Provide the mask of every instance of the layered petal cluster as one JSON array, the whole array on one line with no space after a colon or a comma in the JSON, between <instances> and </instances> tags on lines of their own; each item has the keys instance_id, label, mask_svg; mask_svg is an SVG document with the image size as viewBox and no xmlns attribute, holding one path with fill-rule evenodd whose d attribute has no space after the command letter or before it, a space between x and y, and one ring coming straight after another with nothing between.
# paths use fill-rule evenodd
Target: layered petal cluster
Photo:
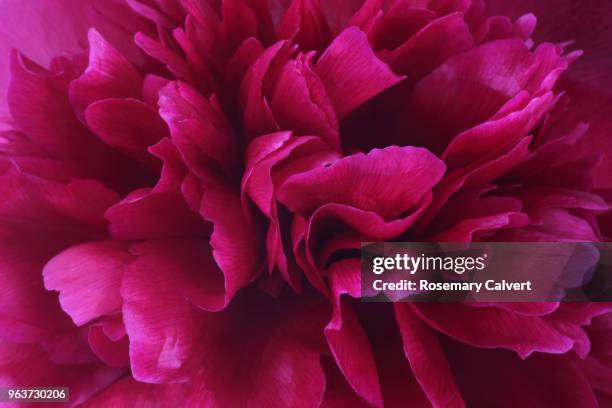
<instances>
[{"instance_id":1,"label":"layered petal cluster","mask_svg":"<svg viewBox=\"0 0 612 408\"><path fill-rule=\"evenodd\" d=\"M493 406L592 407L612 405L612 308L609 304L509 303L447 304L361 303L359 248L363 241L439 241L600 242L612 239L612 92L609 30L592 32L612 11L604 2L545 1L423 0L146 0L28 1L0 0L0 119L0 386L70 386L70 406L111 407L434 407Z\"/></svg>"}]
</instances>

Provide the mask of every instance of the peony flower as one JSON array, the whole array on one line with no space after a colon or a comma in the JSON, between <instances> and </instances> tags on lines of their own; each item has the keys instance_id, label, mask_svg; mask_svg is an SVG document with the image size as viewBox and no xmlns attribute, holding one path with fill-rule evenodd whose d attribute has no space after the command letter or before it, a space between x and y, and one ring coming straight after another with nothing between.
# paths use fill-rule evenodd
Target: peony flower
<instances>
[{"instance_id":1,"label":"peony flower","mask_svg":"<svg viewBox=\"0 0 612 408\"><path fill-rule=\"evenodd\" d=\"M194 0L24 1L2 0L0 62L0 194L0 385L10 387L70 387L70 406L207 407L433 407L490 406L596 407L612 404L612 374L609 347L611 306L603 303L479 303L473 304L361 303L359 243L375 241L521 241L525 242L606 241L612 237L610 105L609 6L599 1L440 1Z\"/></svg>"}]
</instances>

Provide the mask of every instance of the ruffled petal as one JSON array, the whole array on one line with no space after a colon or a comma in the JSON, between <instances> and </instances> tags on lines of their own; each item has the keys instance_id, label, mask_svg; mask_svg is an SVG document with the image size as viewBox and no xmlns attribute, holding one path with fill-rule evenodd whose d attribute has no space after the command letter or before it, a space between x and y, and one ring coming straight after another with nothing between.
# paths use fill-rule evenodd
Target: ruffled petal
<instances>
[{"instance_id":1,"label":"ruffled petal","mask_svg":"<svg viewBox=\"0 0 612 408\"><path fill-rule=\"evenodd\" d=\"M317 62L315 70L320 77L327 90L328 94L334 105L338 119L341 120L356 108L378 94L398 83L402 78L394 74L389 67L375 56L369 44L365 33L353 27L345 30L336 37Z\"/></svg>"}]
</instances>

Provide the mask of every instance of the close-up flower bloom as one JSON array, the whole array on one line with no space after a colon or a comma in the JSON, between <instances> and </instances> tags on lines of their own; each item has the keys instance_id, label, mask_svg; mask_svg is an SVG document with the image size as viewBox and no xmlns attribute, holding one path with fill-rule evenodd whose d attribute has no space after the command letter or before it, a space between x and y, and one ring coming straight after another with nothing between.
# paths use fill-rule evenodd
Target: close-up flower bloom
<instances>
[{"instance_id":1,"label":"close-up flower bloom","mask_svg":"<svg viewBox=\"0 0 612 408\"><path fill-rule=\"evenodd\" d=\"M0 387L69 387L70 401L57 406L110 407L612 407L612 303L362 303L360 253L362 242L608 242L612 231L612 2L599 0L0 0Z\"/></svg>"}]
</instances>

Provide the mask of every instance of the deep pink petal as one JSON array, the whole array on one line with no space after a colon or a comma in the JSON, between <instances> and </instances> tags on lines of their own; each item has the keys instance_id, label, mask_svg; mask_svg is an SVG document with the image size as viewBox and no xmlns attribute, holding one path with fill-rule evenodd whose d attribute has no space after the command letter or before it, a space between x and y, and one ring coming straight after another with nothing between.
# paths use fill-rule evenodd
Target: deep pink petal
<instances>
[{"instance_id":1,"label":"deep pink petal","mask_svg":"<svg viewBox=\"0 0 612 408\"><path fill-rule=\"evenodd\" d=\"M149 384L134 380L130 375L119 380L90 398L81 406L85 408L118 408L122 407L145 408L161 408L169 406L184 406L186 398L185 394L189 387L185 384Z\"/></svg>"},{"instance_id":2,"label":"deep pink petal","mask_svg":"<svg viewBox=\"0 0 612 408\"><path fill-rule=\"evenodd\" d=\"M64 311L69 314L75 323L80 326L94 319L120 311L121 306L120 287L124 268L131 262L132 258L124 244L114 241L103 241L71 247L53 258L45 265L43 272L45 287L49 290L55 290L59 292L60 303Z\"/></svg>"},{"instance_id":3,"label":"deep pink petal","mask_svg":"<svg viewBox=\"0 0 612 408\"><path fill-rule=\"evenodd\" d=\"M485 407L492 405L503 407L513 407L517 405L546 406L568 408L577 406L586 407L598 407L592 388L578 368L571 355L555 356L548 354L537 354L523 360L505 350L483 350L448 341L446 347L451 367L455 373L455 378L462 392L468 406Z\"/></svg>"},{"instance_id":4,"label":"deep pink petal","mask_svg":"<svg viewBox=\"0 0 612 408\"><path fill-rule=\"evenodd\" d=\"M335 360L348 382L357 394L374 406L379 407L383 406L381 391L375 362L368 339L357 317L350 304L342 301L342 296L346 295L356 298L360 296L361 287L360 280L361 267L358 260L348 260L334 264L330 269L331 284L334 306L332 318L325 328L325 335Z\"/></svg>"},{"instance_id":5,"label":"deep pink petal","mask_svg":"<svg viewBox=\"0 0 612 408\"><path fill-rule=\"evenodd\" d=\"M160 115L166 122L170 130L172 137L188 167L196 173L202 179L209 177L206 173L213 172L218 168L223 169L229 176L234 175L237 165L238 154L237 149L238 142L228 121L215 98L208 99L199 94L196 89L182 82L172 82L161 90L159 99ZM205 165L205 161L214 161L214 164Z\"/></svg>"},{"instance_id":6,"label":"deep pink petal","mask_svg":"<svg viewBox=\"0 0 612 408\"><path fill-rule=\"evenodd\" d=\"M252 282L263 269L262 235L252 217L246 214L241 205L240 197L235 193L212 187L204 190L200 210L202 217L213 224L213 231L209 241L213 249L213 257L226 278L226 296L230 299L242 288ZM246 258L249 262L243 262Z\"/></svg>"},{"instance_id":7,"label":"deep pink petal","mask_svg":"<svg viewBox=\"0 0 612 408\"><path fill-rule=\"evenodd\" d=\"M319 1L313 0L294 0L287 9L280 24L278 31L278 37L282 39L288 39L299 45L301 50L305 51L314 50L319 50L325 47L331 39L331 31L325 17L320 8Z\"/></svg>"},{"instance_id":8,"label":"deep pink petal","mask_svg":"<svg viewBox=\"0 0 612 408\"><path fill-rule=\"evenodd\" d=\"M182 259L162 251L159 243L153 242L138 247L136 251L150 267L135 266L126 275L122 291L125 301L124 316L130 341L130 355L135 378L153 382L164 382L191 379L190 399L195 406L210 405L253 406L257 407L312 406L319 404L324 392L324 375L319 361L321 349L320 336L326 309L324 304L313 298L302 298L299 303L287 298L273 300L265 295L246 296L236 300L223 312L208 313L191 306L181 292L180 272L184 269L160 267L157 274L142 281L150 268ZM244 343L245 337L253 340ZM257 314L248 313L257 309Z\"/></svg>"},{"instance_id":9,"label":"deep pink petal","mask_svg":"<svg viewBox=\"0 0 612 408\"><path fill-rule=\"evenodd\" d=\"M143 78L127 59L108 42L95 29L91 29L88 34L89 44L89 64L84 73L70 85L70 99L79 115L83 114L88 105L99 100L109 98L140 98Z\"/></svg>"},{"instance_id":10,"label":"deep pink petal","mask_svg":"<svg viewBox=\"0 0 612 408\"><path fill-rule=\"evenodd\" d=\"M338 119L341 120L356 108L378 94L398 83L402 78L393 73L387 65L375 56L369 44L365 33L353 27L345 30L338 36L326 50L317 62L315 70L320 77L327 90L328 94L334 105Z\"/></svg>"},{"instance_id":11,"label":"deep pink petal","mask_svg":"<svg viewBox=\"0 0 612 408\"><path fill-rule=\"evenodd\" d=\"M340 140L338 122L332 103L319 76L314 72L310 61L304 57L295 61L291 60L285 65L279 77L275 87L270 106L277 122L281 128L293 131L296 135L316 135L327 141L332 148L338 150L340 149Z\"/></svg>"},{"instance_id":12,"label":"deep pink petal","mask_svg":"<svg viewBox=\"0 0 612 408\"><path fill-rule=\"evenodd\" d=\"M444 171L445 167L441 161L424 149L408 147L402 148L391 147L381 150L376 149L366 155L358 154L343 158L328 167L316 169L290 177L278 191L279 200L285 204L291 211L309 215L324 204L345 204L367 211L373 211L385 220L392 219L416 206L424 195L438 182ZM409 177L410 182L406 182L405 177ZM385 196L385 200L377 199Z\"/></svg>"},{"instance_id":13,"label":"deep pink petal","mask_svg":"<svg viewBox=\"0 0 612 408\"><path fill-rule=\"evenodd\" d=\"M409 143L428 146L435 152L441 152L444 148L458 133L481 123L492 117L505 103L521 91L526 90L534 97L551 90L557 78L568 63L565 59L561 58L553 44L542 44L532 54L522 41L515 39L496 41L482 45L451 58L419 82L412 93L404 110L405 114L401 119L405 125L401 128L411 132ZM465 77L474 78L468 82L460 79ZM444 117L445 121L440 121L439 117ZM476 99L479 103L473 104Z\"/></svg>"},{"instance_id":14,"label":"deep pink petal","mask_svg":"<svg viewBox=\"0 0 612 408\"><path fill-rule=\"evenodd\" d=\"M383 61L387 62L394 71L403 75L407 75L410 81L420 78L438 66L448 58L470 49L474 46L474 41L462 14L455 13L450 15L434 20L398 47L392 50L381 50L378 54Z\"/></svg>"},{"instance_id":15,"label":"deep pink petal","mask_svg":"<svg viewBox=\"0 0 612 408\"><path fill-rule=\"evenodd\" d=\"M55 364L51 361L49 354L37 346L11 343L2 341L0 345L0 383L8 387L70 387L70 406L75 406L85 401L95 393L105 388L123 374L124 370L115 368L110 368L98 363L92 363L75 365Z\"/></svg>"},{"instance_id":16,"label":"deep pink petal","mask_svg":"<svg viewBox=\"0 0 612 408\"><path fill-rule=\"evenodd\" d=\"M511 312L494 307L482 308L474 308L467 305L430 305L420 304L414 311L435 329L473 346L485 348L503 347L513 350L523 359L537 351L555 354L562 354L566 353L584 340L585 335L579 326L573 326L568 322L560 326L544 318L519 315Z\"/></svg>"},{"instance_id":17,"label":"deep pink petal","mask_svg":"<svg viewBox=\"0 0 612 408\"><path fill-rule=\"evenodd\" d=\"M166 126L153 108L136 99L105 99L90 104L85 111L84 118L90 129L106 144L154 168L158 168L160 164L158 160L149 153L147 149L169 134Z\"/></svg>"},{"instance_id":18,"label":"deep pink petal","mask_svg":"<svg viewBox=\"0 0 612 408\"><path fill-rule=\"evenodd\" d=\"M100 325L93 325L89 327L88 338L88 343L95 355L107 365L111 367L129 367L129 342L127 336L124 336L116 340L114 340L107 335L104 330L104 327Z\"/></svg>"},{"instance_id":19,"label":"deep pink petal","mask_svg":"<svg viewBox=\"0 0 612 408\"><path fill-rule=\"evenodd\" d=\"M198 213L191 208L183 195L182 188L188 174L177 150L168 139L164 139L150 149L151 153L163 160L164 164L160 178L156 186L152 189L145 189L135 190L121 201L106 211L105 216L109 223L110 232L114 238L131 240L144 239L151 239L192 236L208 236L210 228L201 218Z\"/></svg>"},{"instance_id":20,"label":"deep pink petal","mask_svg":"<svg viewBox=\"0 0 612 408\"><path fill-rule=\"evenodd\" d=\"M43 66L48 67L52 59L59 55L69 55L81 52L86 38L86 31L91 23L91 16L88 12L94 2L87 0L75 3L68 0L50 1L45 0L35 4L16 0L4 0L2 4L3 12L0 16L0 118L8 118L9 112L6 103L6 92L9 82L9 51L14 48L19 50L30 59Z\"/></svg>"},{"instance_id":21,"label":"deep pink petal","mask_svg":"<svg viewBox=\"0 0 612 408\"><path fill-rule=\"evenodd\" d=\"M409 304L399 303L394 305L396 317L402 337L404 351L409 362L416 379L434 407L464 407L465 405L460 392L456 384L444 351L435 332L416 316Z\"/></svg>"}]
</instances>

